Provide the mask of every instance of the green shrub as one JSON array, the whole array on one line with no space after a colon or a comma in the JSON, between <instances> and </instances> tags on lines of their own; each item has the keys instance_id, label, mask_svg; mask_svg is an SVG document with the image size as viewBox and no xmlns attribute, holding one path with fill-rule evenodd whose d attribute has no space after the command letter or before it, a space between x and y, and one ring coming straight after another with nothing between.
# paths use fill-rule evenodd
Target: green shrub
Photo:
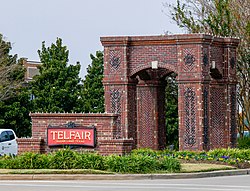
<instances>
[{"instance_id":1,"label":"green shrub","mask_svg":"<svg viewBox=\"0 0 250 191\"><path fill-rule=\"evenodd\" d=\"M35 153L28 152L16 157L3 157L0 161L0 168L19 169L39 169L48 168L50 164L49 158L48 156Z\"/></svg>"},{"instance_id":2,"label":"green shrub","mask_svg":"<svg viewBox=\"0 0 250 191\"><path fill-rule=\"evenodd\" d=\"M23 154L18 157L15 158L17 167L15 168L24 169L44 169L49 167L50 165L50 161L48 156L39 154L38 153L34 153L28 152Z\"/></svg>"},{"instance_id":3,"label":"green shrub","mask_svg":"<svg viewBox=\"0 0 250 191\"><path fill-rule=\"evenodd\" d=\"M157 169L157 161L153 158L149 156L137 155L134 154L130 155L122 156L114 155L106 156L105 161L106 168L110 171L120 173L146 173L154 171Z\"/></svg>"},{"instance_id":4,"label":"green shrub","mask_svg":"<svg viewBox=\"0 0 250 191\"><path fill-rule=\"evenodd\" d=\"M101 170L105 170L104 161L104 157L96 153L82 153L84 154L80 154L77 162L76 163L76 168L81 169L92 169Z\"/></svg>"},{"instance_id":5,"label":"green shrub","mask_svg":"<svg viewBox=\"0 0 250 191\"><path fill-rule=\"evenodd\" d=\"M207 154L215 158L225 157L229 157L234 159L247 160L249 161L250 159L250 149L216 149L214 150L208 151Z\"/></svg>"},{"instance_id":6,"label":"green shrub","mask_svg":"<svg viewBox=\"0 0 250 191\"><path fill-rule=\"evenodd\" d=\"M8 155L4 155L6 156L1 156L0 159L0 169L8 169L10 165L10 163L9 165L10 161L12 161L13 157L12 157Z\"/></svg>"},{"instance_id":7,"label":"green shrub","mask_svg":"<svg viewBox=\"0 0 250 191\"><path fill-rule=\"evenodd\" d=\"M171 157L163 156L165 157L160 157L156 155L155 154L154 156L155 152L151 153L148 149L146 152L142 152L137 150L138 151L134 151L131 155L121 156L114 155L108 156L105 158L105 162L106 168L110 171L120 173L151 173L160 171L177 172L180 170L180 163L178 160ZM150 153L152 154L154 155L150 155Z\"/></svg>"},{"instance_id":8,"label":"green shrub","mask_svg":"<svg viewBox=\"0 0 250 191\"><path fill-rule=\"evenodd\" d=\"M138 149L132 150L131 154L134 155L151 156L155 156L159 155L160 151L153 150L148 148L144 148L142 149Z\"/></svg>"},{"instance_id":9,"label":"green shrub","mask_svg":"<svg viewBox=\"0 0 250 191\"><path fill-rule=\"evenodd\" d=\"M63 149L59 150L52 154L50 163L51 161L50 168L53 169L73 169L77 168L77 164L80 157L78 153L73 151L68 148L67 149Z\"/></svg>"},{"instance_id":10,"label":"green shrub","mask_svg":"<svg viewBox=\"0 0 250 191\"><path fill-rule=\"evenodd\" d=\"M158 170L172 172L179 172L181 170L181 166L180 161L174 158L165 156L159 159L159 161Z\"/></svg>"},{"instance_id":11,"label":"green shrub","mask_svg":"<svg viewBox=\"0 0 250 191\"><path fill-rule=\"evenodd\" d=\"M250 137L249 136L245 136L241 138L238 138L238 143L237 147L240 149L250 149Z\"/></svg>"}]
</instances>

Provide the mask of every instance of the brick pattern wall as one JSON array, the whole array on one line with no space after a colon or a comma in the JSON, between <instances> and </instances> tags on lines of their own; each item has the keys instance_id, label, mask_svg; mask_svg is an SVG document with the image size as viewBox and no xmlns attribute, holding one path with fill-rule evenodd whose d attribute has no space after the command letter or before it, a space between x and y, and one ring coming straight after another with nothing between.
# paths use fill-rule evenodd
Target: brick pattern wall
<instances>
[{"instance_id":1,"label":"brick pattern wall","mask_svg":"<svg viewBox=\"0 0 250 191\"><path fill-rule=\"evenodd\" d=\"M223 72L224 66L224 48L223 48L219 46L214 46L212 47L211 48L211 54L210 52L211 56L211 61L214 61L216 65L216 67L222 75L224 73L225 76L225 73Z\"/></svg>"},{"instance_id":2,"label":"brick pattern wall","mask_svg":"<svg viewBox=\"0 0 250 191\"><path fill-rule=\"evenodd\" d=\"M108 148L114 147L113 138L117 128L116 127L117 123L116 122L119 115L115 114L107 114L109 113L102 114L98 114L66 113L34 113L31 114L32 122L32 131L33 139L20 139L19 142L20 148L20 152L28 151L41 152L48 152L59 148L51 147L47 147L47 129L49 125L53 126L57 126L64 125L70 122L74 122L76 124L80 126L90 126L94 125L96 127L97 135L97 144L95 148L86 147L79 150L93 150L100 151L100 143L102 150ZM126 145L127 149L122 148L118 147L114 149L114 152L118 154L122 154L125 152L131 151L132 145L131 141L126 141L126 139L122 139L124 143L121 142L122 145ZM106 153L100 152L104 155ZM106 144L101 144L103 142Z\"/></svg>"},{"instance_id":3,"label":"brick pattern wall","mask_svg":"<svg viewBox=\"0 0 250 191\"><path fill-rule=\"evenodd\" d=\"M145 85L139 85L137 89L137 99L138 101L137 106L138 104L137 113L138 124L137 127L137 136L138 141L137 144L137 148L151 148L158 149L157 145L155 145L155 139L154 139L156 131L156 122L154 118L155 108L155 104L154 104L156 97L155 92L155 88L153 87L149 87Z\"/></svg>"},{"instance_id":4,"label":"brick pattern wall","mask_svg":"<svg viewBox=\"0 0 250 191\"><path fill-rule=\"evenodd\" d=\"M129 47L128 52L128 56L130 61L128 66L130 71L129 75L132 76L138 72L142 70L147 68L151 68L151 62L154 61L158 61L158 63L159 67L163 67L164 68L167 66L172 71L178 72L177 71L177 46L175 45L160 45L158 46L133 46Z\"/></svg>"},{"instance_id":5,"label":"brick pattern wall","mask_svg":"<svg viewBox=\"0 0 250 191\"><path fill-rule=\"evenodd\" d=\"M104 140L100 141L99 148L99 153L103 155L117 154L122 155L130 153L133 148L133 143L135 142L131 139L126 139L128 140L122 139L115 139L111 140Z\"/></svg>"},{"instance_id":6,"label":"brick pattern wall","mask_svg":"<svg viewBox=\"0 0 250 191\"><path fill-rule=\"evenodd\" d=\"M226 119L226 104L224 88L223 86L221 87L213 87L211 90L211 149L223 147L227 147L228 145L228 140L226 140L226 134L228 130L227 130L225 125Z\"/></svg>"},{"instance_id":7,"label":"brick pattern wall","mask_svg":"<svg viewBox=\"0 0 250 191\"><path fill-rule=\"evenodd\" d=\"M41 153L45 153L45 148L44 139L30 138L19 138L17 139L18 147L18 154L21 154L25 152L32 152Z\"/></svg>"}]
</instances>

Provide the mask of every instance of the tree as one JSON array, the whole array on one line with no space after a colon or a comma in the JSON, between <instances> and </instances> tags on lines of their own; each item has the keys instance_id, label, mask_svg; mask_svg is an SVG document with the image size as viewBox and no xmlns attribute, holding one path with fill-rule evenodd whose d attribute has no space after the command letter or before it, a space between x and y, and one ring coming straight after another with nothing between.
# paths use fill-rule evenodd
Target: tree
<instances>
[{"instance_id":1,"label":"tree","mask_svg":"<svg viewBox=\"0 0 250 191\"><path fill-rule=\"evenodd\" d=\"M11 47L11 43L4 40L2 34L0 34L0 101L6 100L7 99L15 95L14 93L16 88L20 87L24 79L23 80L24 74L24 68L19 61L18 63L17 60L17 55L12 56L10 53Z\"/></svg>"},{"instance_id":2,"label":"tree","mask_svg":"<svg viewBox=\"0 0 250 191\"><path fill-rule=\"evenodd\" d=\"M176 75L175 73L171 73L166 79L166 84L165 93L166 91L165 100L166 119L167 141L167 145L174 145L174 149L178 149L178 86L176 80Z\"/></svg>"},{"instance_id":3,"label":"tree","mask_svg":"<svg viewBox=\"0 0 250 191\"><path fill-rule=\"evenodd\" d=\"M83 108L84 112L91 112L95 113L100 112L104 112L104 88L102 83L104 67L103 64L103 52L99 51L97 51L95 56L91 54L90 57L92 61L91 65L88 66L87 71L87 76L86 74L85 79L83 82L83 90L82 94L84 101Z\"/></svg>"},{"instance_id":4,"label":"tree","mask_svg":"<svg viewBox=\"0 0 250 191\"><path fill-rule=\"evenodd\" d=\"M30 104L29 95L27 89L24 85L24 76L25 70L22 64L22 59L17 60L17 55L11 55L10 53L11 47L11 43L4 40L2 35L0 33L0 128L8 128L13 129L16 133L18 137L26 136L30 136L30 127L31 127L29 114Z\"/></svg>"},{"instance_id":5,"label":"tree","mask_svg":"<svg viewBox=\"0 0 250 191\"><path fill-rule=\"evenodd\" d=\"M238 82L239 87L237 99L240 106L242 110L242 114L238 116L241 120L246 120L249 125L250 119L250 51L250 21L249 17L250 11L250 1L240 0L213 0L209 1L203 0L195 0L197 1L186 0L181 4L179 0L177 0L177 5L170 5L166 2L165 6L169 7L170 14L172 18L180 28L186 29L188 32L195 33L208 33L219 36L223 36L227 37L236 36L240 38L241 40L238 50L237 70ZM250 127L244 127L244 123L238 122L239 130L243 130L246 128L250 131Z\"/></svg>"},{"instance_id":6,"label":"tree","mask_svg":"<svg viewBox=\"0 0 250 191\"><path fill-rule=\"evenodd\" d=\"M68 65L68 58L69 52L66 46L63 46L61 38L57 38L56 43L47 48L45 46L45 42L42 43L42 49L38 51L39 57L42 64L39 68L40 75L35 76L33 81L31 83L31 91L34 98L33 100L34 107L33 111L40 112L72 112L80 109L78 103L81 98L80 94L82 89L81 80L79 76L80 68L80 64L78 63L75 65Z\"/></svg>"},{"instance_id":7,"label":"tree","mask_svg":"<svg viewBox=\"0 0 250 191\"><path fill-rule=\"evenodd\" d=\"M13 129L18 137L22 137L31 136L31 120L29 114L30 110L31 111L32 107L30 99L30 95L27 87L22 87L15 90L15 96L12 96L12 97L1 102L0 103L0 128L4 128Z\"/></svg>"}]
</instances>

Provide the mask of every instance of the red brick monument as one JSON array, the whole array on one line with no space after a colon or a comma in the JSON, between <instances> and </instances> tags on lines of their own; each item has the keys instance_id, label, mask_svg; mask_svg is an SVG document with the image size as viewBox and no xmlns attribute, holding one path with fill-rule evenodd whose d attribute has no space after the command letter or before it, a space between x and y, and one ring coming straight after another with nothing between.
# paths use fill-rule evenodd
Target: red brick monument
<instances>
[{"instance_id":1,"label":"red brick monument","mask_svg":"<svg viewBox=\"0 0 250 191\"><path fill-rule=\"evenodd\" d=\"M104 47L104 77L103 82L105 90L105 114L70 114L56 113L52 114L38 113L31 114L32 120L32 140L40 140L40 152L50 151L52 148L47 145L47 127L52 126L61 126L70 122L77 124L76 128L82 126L93 126L96 130L96 146L87 149L96 150L102 154L108 154L112 153L123 154L129 152L135 148L141 148L164 149L166 145L165 106L165 78L173 72L177 74L178 88L179 141L179 150L207 150L222 147L235 147L236 141L236 49L240 40L233 38L224 38L203 34L183 34L185 35L153 36L147 36L101 37L101 41Z\"/></svg>"}]
</instances>

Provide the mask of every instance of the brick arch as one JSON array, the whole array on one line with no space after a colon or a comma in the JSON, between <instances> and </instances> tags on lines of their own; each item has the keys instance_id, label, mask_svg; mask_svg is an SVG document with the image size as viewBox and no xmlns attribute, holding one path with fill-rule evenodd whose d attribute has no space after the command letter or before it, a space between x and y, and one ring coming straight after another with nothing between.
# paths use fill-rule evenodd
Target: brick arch
<instances>
[{"instance_id":1,"label":"brick arch","mask_svg":"<svg viewBox=\"0 0 250 191\"><path fill-rule=\"evenodd\" d=\"M164 90L164 83L160 80L154 77L156 72L152 67L152 61L158 62L158 69L161 68L178 74L177 80L179 84L178 95L179 135L179 146L180 150L207 150L213 148L235 146L236 122L235 118L236 114L236 103L233 92L236 92L236 70L235 63L230 64L230 60L236 60L236 49L240 40L233 38L221 38L203 34L186 34L182 35L145 36L103 37L100 39L104 48L104 77L103 82L105 90L105 110L109 113L116 113L120 116L117 123L117 127L112 133L120 136L112 136L116 139L126 139L133 140L133 148L142 148L147 147L155 149L161 149L165 147L165 140L160 135L165 134L164 121L162 115L164 111L163 105L161 100L165 99ZM137 78L133 78L142 71L147 72Z\"/></svg>"},{"instance_id":2,"label":"brick arch","mask_svg":"<svg viewBox=\"0 0 250 191\"><path fill-rule=\"evenodd\" d=\"M134 76L141 71L144 70L151 68L152 68L152 64L153 63L149 62L147 64L140 66L138 66L129 73L129 76L133 78L133 76ZM165 64L161 62L159 63L158 64L158 68L162 68L174 73L178 74L177 66L176 65L166 64Z\"/></svg>"}]
</instances>

